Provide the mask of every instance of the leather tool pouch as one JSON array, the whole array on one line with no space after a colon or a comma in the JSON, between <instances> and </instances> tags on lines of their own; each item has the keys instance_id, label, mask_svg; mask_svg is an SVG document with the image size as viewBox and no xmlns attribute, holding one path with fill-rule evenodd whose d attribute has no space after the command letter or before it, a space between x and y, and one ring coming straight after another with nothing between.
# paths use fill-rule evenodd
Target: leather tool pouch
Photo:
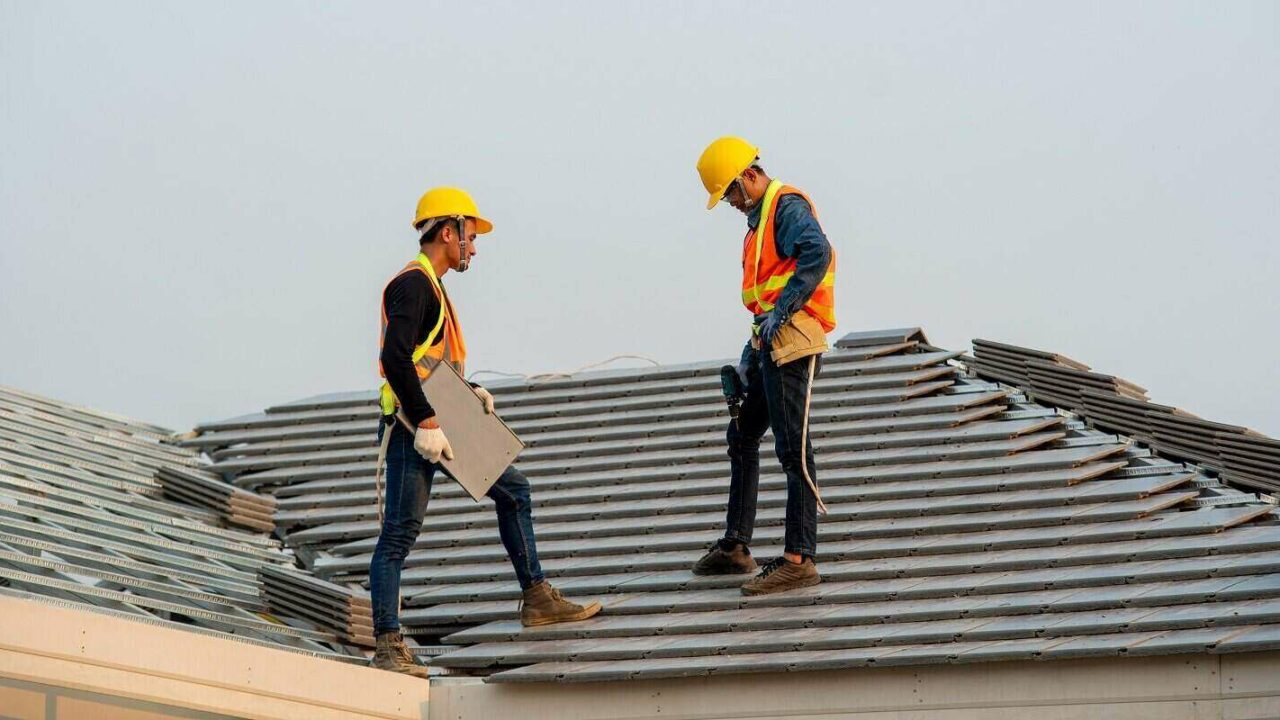
<instances>
[{"instance_id":1,"label":"leather tool pouch","mask_svg":"<svg viewBox=\"0 0 1280 720\"><path fill-rule=\"evenodd\" d=\"M795 312L787 324L777 331L771 345L771 358L779 367L795 360L825 353L829 348L826 338L826 334L819 322L805 311Z\"/></svg>"}]
</instances>

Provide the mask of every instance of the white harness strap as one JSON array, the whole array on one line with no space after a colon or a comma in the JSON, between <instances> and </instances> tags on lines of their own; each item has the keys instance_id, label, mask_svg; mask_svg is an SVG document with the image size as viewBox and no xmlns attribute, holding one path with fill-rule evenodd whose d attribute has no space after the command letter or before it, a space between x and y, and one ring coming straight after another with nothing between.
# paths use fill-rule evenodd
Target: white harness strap
<instances>
[{"instance_id":1,"label":"white harness strap","mask_svg":"<svg viewBox=\"0 0 1280 720\"><path fill-rule=\"evenodd\" d=\"M389 444L390 436L394 426L386 425L380 442L375 473L376 508L380 531L381 532L384 516L384 510L382 496L382 482Z\"/></svg>"},{"instance_id":2,"label":"white harness strap","mask_svg":"<svg viewBox=\"0 0 1280 720\"><path fill-rule=\"evenodd\" d=\"M804 417L802 424L801 451L801 466L803 476L815 496L818 513L822 515L828 514L828 509L821 497L818 487L811 478L807 466L807 432L813 381L817 355L811 355L809 364Z\"/></svg>"},{"instance_id":3,"label":"white harness strap","mask_svg":"<svg viewBox=\"0 0 1280 720\"><path fill-rule=\"evenodd\" d=\"M394 425L388 425L385 429L380 443L375 474L375 481L377 512L380 530L381 531L384 518L384 512L382 498L382 482L391 432ZM402 411L397 408L396 418L412 436L415 431Z\"/></svg>"}]
</instances>

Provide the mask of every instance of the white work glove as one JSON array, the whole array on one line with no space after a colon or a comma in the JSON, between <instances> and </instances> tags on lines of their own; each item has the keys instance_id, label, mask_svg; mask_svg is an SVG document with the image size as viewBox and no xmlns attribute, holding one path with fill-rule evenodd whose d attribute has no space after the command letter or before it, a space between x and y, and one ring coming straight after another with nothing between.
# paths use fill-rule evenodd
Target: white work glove
<instances>
[{"instance_id":1,"label":"white work glove","mask_svg":"<svg viewBox=\"0 0 1280 720\"><path fill-rule=\"evenodd\" d=\"M455 459L451 446L442 429L438 427L432 428L424 428L420 427L415 431L414 440L414 449L425 459L434 463L439 463L442 458L450 460Z\"/></svg>"},{"instance_id":2,"label":"white work glove","mask_svg":"<svg viewBox=\"0 0 1280 720\"><path fill-rule=\"evenodd\" d=\"M481 400L483 402L486 414L494 414L494 399L491 393L486 389L480 386L474 386L473 389L475 393Z\"/></svg>"}]
</instances>

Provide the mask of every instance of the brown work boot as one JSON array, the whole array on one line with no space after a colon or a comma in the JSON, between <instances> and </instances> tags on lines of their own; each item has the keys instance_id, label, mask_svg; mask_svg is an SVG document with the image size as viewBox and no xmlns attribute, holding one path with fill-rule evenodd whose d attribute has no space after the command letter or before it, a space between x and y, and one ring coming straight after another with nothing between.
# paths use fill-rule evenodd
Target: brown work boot
<instances>
[{"instance_id":1,"label":"brown work boot","mask_svg":"<svg viewBox=\"0 0 1280 720\"><path fill-rule=\"evenodd\" d=\"M403 640L403 636L399 633L383 633L376 636L376 650L370 665L375 668L405 674L421 678L428 678L429 674L427 667L417 664L413 655Z\"/></svg>"},{"instance_id":2,"label":"brown work boot","mask_svg":"<svg viewBox=\"0 0 1280 720\"><path fill-rule=\"evenodd\" d=\"M699 576L745 574L753 572L757 569L757 565L745 543L726 539L722 539L716 542L707 553L695 563L692 569L692 573Z\"/></svg>"},{"instance_id":3,"label":"brown work boot","mask_svg":"<svg viewBox=\"0 0 1280 720\"><path fill-rule=\"evenodd\" d=\"M821 583L821 578L812 559L806 556L801 564L794 563L781 556L764 564L758 575L744 584L740 589L744 595L761 595L781 592L815 585Z\"/></svg>"},{"instance_id":4,"label":"brown work boot","mask_svg":"<svg viewBox=\"0 0 1280 720\"><path fill-rule=\"evenodd\" d=\"M538 626L555 623L585 620L599 613L603 606L598 602L593 602L587 605L580 605L564 599L559 590L555 589L549 582L543 580L524 591L520 609L521 622L524 627Z\"/></svg>"}]
</instances>

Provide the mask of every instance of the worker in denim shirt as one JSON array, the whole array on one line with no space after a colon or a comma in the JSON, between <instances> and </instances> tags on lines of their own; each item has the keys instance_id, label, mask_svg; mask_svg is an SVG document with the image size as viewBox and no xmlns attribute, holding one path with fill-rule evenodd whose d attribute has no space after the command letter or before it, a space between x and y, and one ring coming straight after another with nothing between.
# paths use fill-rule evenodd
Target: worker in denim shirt
<instances>
[{"instance_id":1,"label":"worker in denim shirt","mask_svg":"<svg viewBox=\"0 0 1280 720\"><path fill-rule=\"evenodd\" d=\"M724 201L747 216L747 234L744 241L742 301L753 316L755 333L742 352L737 374L746 393L738 418L730 422L727 437L731 476L725 533L692 568L699 575L746 574L758 569L749 549L755 524L759 478L759 444L766 430L773 429L777 455L787 478L787 498L783 555L766 563L741 589L747 595L774 593L814 585L821 580L816 564L818 498L814 455L807 437L807 405L817 361L777 363L770 353L777 333L799 313L806 313L825 333L834 329L835 253L818 222L812 204L802 191L770 178L759 164L758 149L740 138L724 137L710 144L697 165L709 196L708 209Z\"/></svg>"}]
</instances>

